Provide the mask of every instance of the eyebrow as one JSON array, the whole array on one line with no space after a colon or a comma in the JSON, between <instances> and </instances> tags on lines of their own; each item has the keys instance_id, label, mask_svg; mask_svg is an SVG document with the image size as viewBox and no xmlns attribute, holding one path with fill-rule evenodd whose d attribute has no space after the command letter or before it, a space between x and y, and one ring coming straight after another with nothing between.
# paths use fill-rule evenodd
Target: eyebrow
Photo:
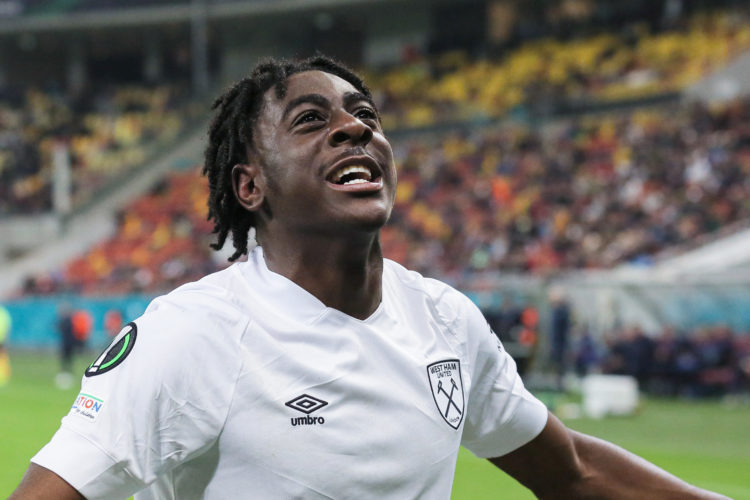
<instances>
[{"instance_id":1,"label":"eyebrow","mask_svg":"<svg viewBox=\"0 0 750 500\"><path fill-rule=\"evenodd\" d=\"M282 115L282 121L286 119L290 112L295 108L301 104L308 103L314 104L322 107L326 107L330 105L330 101L322 95L318 94L305 94L292 99L286 106Z\"/></svg>"},{"instance_id":2,"label":"eyebrow","mask_svg":"<svg viewBox=\"0 0 750 500\"><path fill-rule=\"evenodd\" d=\"M330 107L330 101L321 94L312 93L302 95L295 98L290 101L285 108L282 115L282 121L286 119L293 109L302 104L308 103L323 107ZM343 97L343 102L345 107L349 107L355 103L364 101L365 102L372 106L377 115L377 109L372 99L366 95L360 92L346 92Z\"/></svg>"},{"instance_id":3,"label":"eyebrow","mask_svg":"<svg viewBox=\"0 0 750 500\"><path fill-rule=\"evenodd\" d=\"M343 100L346 107L348 107L357 102L363 101L368 103L377 113L377 109L374 102L371 98L364 94L360 92L348 92L344 94Z\"/></svg>"}]
</instances>

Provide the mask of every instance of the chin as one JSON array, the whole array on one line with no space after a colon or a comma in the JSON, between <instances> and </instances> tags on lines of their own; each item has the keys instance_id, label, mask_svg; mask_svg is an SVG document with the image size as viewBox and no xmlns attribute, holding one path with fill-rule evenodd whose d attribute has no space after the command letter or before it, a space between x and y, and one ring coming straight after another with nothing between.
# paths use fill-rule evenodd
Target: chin
<instances>
[{"instance_id":1,"label":"chin","mask_svg":"<svg viewBox=\"0 0 750 500\"><path fill-rule=\"evenodd\" d=\"M379 231L384 227L389 218L385 217L381 218L358 221L351 225L355 226L351 229L367 232L375 232Z\"/></svg>"},{"instance_id":2,"label":"chin","mask_svg":"<svg viewBox=\"0 0 750 500\"><path fill-rule=\"evenodd\" d=\"M364 216L354 217L345 220L339 221L337 225L347 231L351 231L369 233L380 231L390 218L390 212L385 213L369 213Z\"/></svg>"}]
</instances>

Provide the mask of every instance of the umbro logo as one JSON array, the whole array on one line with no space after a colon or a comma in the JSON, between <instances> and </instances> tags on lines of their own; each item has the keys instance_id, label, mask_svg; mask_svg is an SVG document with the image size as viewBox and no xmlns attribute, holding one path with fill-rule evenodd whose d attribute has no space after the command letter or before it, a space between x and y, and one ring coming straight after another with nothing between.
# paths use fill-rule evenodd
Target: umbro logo
<instances>
[{"instance_id":1,"label":"umbro logo","mask_svg":"<svg viewBox=\"0 0 750 500\"><path fill-rule=\"evenodd\" d=\"M303 425L309 425L324 424L326 420L322 417L310 416L310 414L328 405L328 402L314 397L307 394L303 394L285 403L286 406L305 414L305 416L297 417L292 417L290 420L292 426Z\"/></svg>"}]
</instances>

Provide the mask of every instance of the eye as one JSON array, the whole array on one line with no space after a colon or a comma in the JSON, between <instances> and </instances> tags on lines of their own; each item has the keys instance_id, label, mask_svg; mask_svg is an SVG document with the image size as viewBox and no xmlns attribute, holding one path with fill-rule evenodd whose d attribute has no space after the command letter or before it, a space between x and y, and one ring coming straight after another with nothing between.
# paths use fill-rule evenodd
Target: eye
<instances>
[{"instance_id":1,"label":"eye","mask_svg":"<svg viewBox=\"0 0 750 500\"><path fill-rule=\"evenodd\" d=\"M309 110L300 114L296 120L295 119L294 125L298 125L302 124L311 123L319 121L323 121L323 117L318 111L314 110Z\"/></svg>"},{"instance_id":2,"label":"eye","mask_svg":"<svg viewBox=\"0 0 750 500\"><path fill-rule=\"evenodd\" d=\"M378 117L376 112L372 109L368 107L364 107L356 110L355 109L354 116L357 118L364 121L366 120L377 121Z\"/></svg>"}]
</instances>

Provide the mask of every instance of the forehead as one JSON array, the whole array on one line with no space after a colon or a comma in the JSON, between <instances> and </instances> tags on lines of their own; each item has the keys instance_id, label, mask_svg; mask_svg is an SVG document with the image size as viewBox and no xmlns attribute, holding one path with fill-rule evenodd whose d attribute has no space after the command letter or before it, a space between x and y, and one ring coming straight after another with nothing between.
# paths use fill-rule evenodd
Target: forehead
<instances>
[{"instance_id":1,"label":"forehead","mask_svg":"<svg viewBox=\"0 0 750 500\"><path fill-rule=\"evenodd\" d=\"M264 101L265 113L273 115L282 112L286 104L298 97L305 95L314 94L321 95L333 103L343 99L345 94L359 91L351 84L338 76L322 71L313 70L292 74L286 81L286 95L280 99L276 97L275 89L273 87L264 94Z\"/></svg>"},{"instance_id":2,"label":"forehead","mask_svg":"<svg viewBox=\"0 0 750 500\"><path fill-rule=\"evenodd\" d=\"M315 70L297 73L290 76L287 80L287 93L284 100L290 100L300 95L311 93L318 93L323 95L330 94L333 96L342 96L346 93L353 92L357 92L357 89L351 84L345 80L335 75L321 71Z\"/></svg>"}]
</instances>

